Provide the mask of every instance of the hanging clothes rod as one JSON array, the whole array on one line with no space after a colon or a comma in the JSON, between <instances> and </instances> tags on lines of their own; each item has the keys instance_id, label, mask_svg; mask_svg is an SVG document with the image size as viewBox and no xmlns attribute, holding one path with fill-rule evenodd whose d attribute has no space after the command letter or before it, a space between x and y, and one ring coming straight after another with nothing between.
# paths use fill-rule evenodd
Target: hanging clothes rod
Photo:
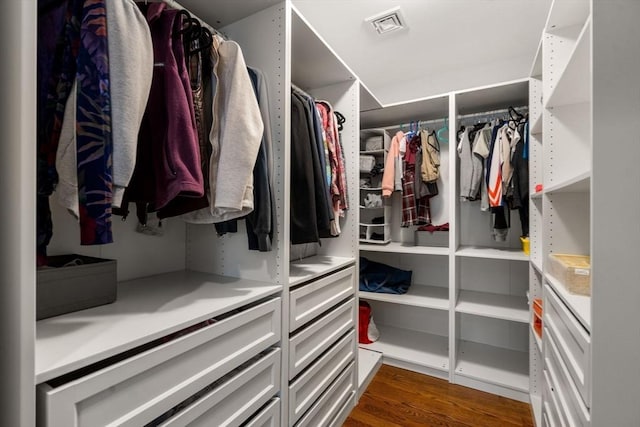
<instances>
[{"instance_id":1,"label":"hanging clothes rod","mask_svg":"<svg viewBox=\"0 0 640 427\"><path fill-rule=\"evenodd\" d=\"M446 118L440 118L440 119L418 120L413 122L418 124L419 126L439 123L443 123L449 119ZM406 126L410 126L410 123L400 123L402 124L393 125L382 127L376 128L378 129L389 130L399 129Z\"/></svg>"},{"instance_id":2,"label":"hanging clothes rod","mask_svg":"<svg viewBox=\"0 0 640 427\"><path fill-rule=\"evenodd\" d=\"M310 95L305 91L303 90L293 83L291 83L291 88L296 91L305 96L312 99L314 99L316 98Z\"/></svg>"},{"instance_id":3,"label":"hanging clothes rod","mask_svg":"<svg viewBox=\"0 0 640 427\"><path fill-rule=\"evenodd\" d=\"M478 113L474 113L463 115L459 115L456 119L460 120L479 117L494 116L504 115L509 114L509 108L503 109L494 110ZM519 112L524 111L528 111L528 106L522 106L518 107L512 107Z\"/></svg>"}]
</instances>

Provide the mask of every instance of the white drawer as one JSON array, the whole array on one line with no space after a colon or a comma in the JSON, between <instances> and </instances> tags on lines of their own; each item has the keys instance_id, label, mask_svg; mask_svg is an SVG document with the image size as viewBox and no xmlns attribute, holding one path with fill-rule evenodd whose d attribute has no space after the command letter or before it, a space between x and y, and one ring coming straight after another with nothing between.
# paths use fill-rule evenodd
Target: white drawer
<instances>
[{"instance_id":1,"label":"white drawer","mask_svg":"<svg viewBox=\"0 0 640 427\"><path fill-rule=\"evenodd\" d=\"M46 384L38 385L38 426L45 427L141 426L156 418L280 340L281 318L281 300L277 298L247 309L203 328L56 387Z\"/></svg>"},{"instance_id":2,"label":"white drawer","mask_svg":"<svg viewBox=\"0 0 640 427\"><path fill-rule=\"evenodd\" d=\"M550 427L566 427L566 422L561 418L561 414L559 411L559 406L557 393L546 369L544 372L545 382L545 386L543 390L543 405L542 403L543 413L546 418L546 425Z\"/></svg>"},{"instance_id":3,"label":"white drawer","mask_svg":"<svg viewBox=\"0 0 640 427\"><path fill-rule=\"evenodd\" d=\"M297 422L300 418L316 401L329 386L350 363L354 360L355 346L355 334L351 332L331 348L293 382L289 387L289 419L291 424Z\"/></svg>"},{"instance_id":4,"label":"white drawer","mask_svg":"<svg viewBox=\"0 0 640 427\"><path fill-rule=\"evenodd\" d=\"M329 425L331 421L337 418L346 403L355 392L355 364L353 361L346 369L323 394L309 410L304 415L295 426L298 427L324 427Z\"/></svg>"},{"instance_id":5,"label":"white drawer","mask_svg":"<svg viewBox=\"0 0 640 427\"><path fill-rule=\"evenodd\" d=\"M289 353L289 380L291 380L301 372L319 356L323 352L333 344L336 340L350 329L354 327L355 311L355 301L353 298L348 300L310 325L296 333L290 340Z\"/></svg>"},{"instance_id":6,"label":"white drawer","mask_svg":"<svg viewBox=\"0 0 640 427\"><path fill-rule=\"evenodd\" d=\"M281 352L279 347L235 375L162 424L159 426L166 427L202 427L221 426L232 427L241 425L274 396L279 391L280 377L280 360Z\"/></svg>"},{"instance_id":7,"label":"white drawer","mask_svg":"<svg viewBox=\"0 0 640 427\"><path fill-rule=\"evenodd\" d=\"M558 402L566 419L568 427L590 426L590 415L589 410L585 405L564 363L561 359L553 336L547 328L545 328L545 368L552 383L557 397Z\"/></svg>"},{"instance_id":8,"label":"white drawer","mask_svg":"<svg viewBox=\"0 0 640 427\"><path fill-rule=\"evenodd\" d=\"M281 407L280 398L274 398L271 402L250 420L244 427L281 427Z\"/></svg>"},{"instance_id":9,"label":"white drawer","mask_svg":"<svg viewBox=\"0 0 640 427\"><path fill-rule=\"evenodd\" d=\"M290 296L290 327L289 331L292 332L310 321L330 308L349 296L354 294L355 268L350 267L328 276L301 286L291 291Z\"/></svg>"},{"instance_id":10,"label":"white drawer","mask_svg":"<svg viewBox=\"0 0 640 427\"><path fill-rule=\"evenodd\" d=\"M347 400L342 406L337 415L331 422L328 427L342 427L351 412L355 408L356 395L355 390Z\"/></svg>"},{"instance_id":11,"label":"white drawer","mask_svg":"<svg viewBox=\"0 0 640 427\"><path fill-rule=\"evenodd\" d=\"M590 336L565 305L549 286L545 285L544 325L550 329L559 348L560 355L565 363L570 375L587 407L591 406L590 343Z\"/></svg>"}]
</instances>

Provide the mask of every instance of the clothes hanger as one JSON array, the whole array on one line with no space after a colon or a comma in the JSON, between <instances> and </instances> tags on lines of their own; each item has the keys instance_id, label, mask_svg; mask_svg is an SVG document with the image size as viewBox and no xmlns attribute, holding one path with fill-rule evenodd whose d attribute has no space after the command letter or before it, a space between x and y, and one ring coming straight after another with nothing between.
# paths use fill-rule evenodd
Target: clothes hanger
<instances>
[{"instance_id":1,"label":"clothes hanger","mask_svg":"<svg viewBox=\"0 0 640 427\"><path fill-rule=\"evenodd\" d=\"M344 118L343 114L338 111L334 111L334 115L335 114L338 126L338 131L342 131L343 129L343 125L346 121L345 116Z\"/></svg>"},{"instance_id":2,"label":"clothes hanger","mask_svg":"<svg viewBox=\"0 0 640 427\"><path fill-rule=\"evenodd\" d=\"M436 133L436 137L440 143L441 140L444 143L448 143L448 130L449 132L448 123L448 118L446 118L445 117L443 126L439 129L438 129Z\"/></svg>"}]
</instances>

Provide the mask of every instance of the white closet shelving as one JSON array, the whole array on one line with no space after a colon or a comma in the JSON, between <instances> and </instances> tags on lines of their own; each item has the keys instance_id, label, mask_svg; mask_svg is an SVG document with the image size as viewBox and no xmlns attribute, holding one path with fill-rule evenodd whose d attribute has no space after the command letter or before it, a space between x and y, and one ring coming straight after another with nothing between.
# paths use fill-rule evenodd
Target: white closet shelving
<instances>
[{"instance_id":1,"label":"white closet shelving","mask_svg":"<svg viewBox=\"0 0 640 427\"><path fill-rule=\"evenodd\" d=\"M413 272L412 285L406 294L396 295L360 292L360 298L371 303L374 321L380 330L380 341L360 347L382 352L384 362L448 379L453 382L527 401L529 390L529 311L526 296L528 288L528 256L521 251L520 226L516 213L512 214L512 228L508 241L497 243L492 240L488 216L480 211L479 203L459 201L457 188L458 164L454 143L460 116L528 105L528 80L521 80L392 105L361 113L362 126L386 127L392 136L399 126L420 120L430 128L441 129L446 117L449 128L446 134L448 142L441 141L441 178L438 182L440 194L431 200L432 224L450 223L449 244L445 247L415 246L414 232L416 227L405 229L400 227L401 200L396 193L391 199L392 241L386 245L359 244L361 256Z\"/></svg>"},{"instance_id":2,"label":"white closet shelving","mask_svg":"<svg viewBox=\"0 0 640 427\"><path fill-rule=\"evenodd\" d=\"M109 405L113 416L127 405L132 424L142 425L167 409L162 405L175 404L212 382L221 386L178 415L177 423L192 419L212 423L211 414L228 414L233 423L268 421L279 425L293 425L299 419L312 425L322 417L322 423L340 425L355 403L357 386L355 273L357 269L359 118L359 81L287 0L257 3L187 0L181 4L206 22L211 23L240 45L247 64L262 69L269 95L273 163L272 181L277 212L272 252L249 251L243 224L238 233L219 237L212 226L187 225L176 219L163 220L163 236L136 234L134 215L125 222L114 221L114 244L98 247L80 247L78 227L61 209L54 209L54 239L49 247L51 253L77 253L118 260L119 298L113 304L34 322L35 258L35 218L11 217L17 233L3 242L3 253L22 248L10 273L20 277L15 286L26 291L6 300L21 310L12 314L14 320L34 327L36 335L15 335L7 342L3 334L3 348L21 340L19 360L34 361L17 381L8 381L8 386L23 393L26 410L19 412L11 425L34 425L36 384L41 397L58 395L58 377L115 356L129 369L143 369L139 385L156 380L162 398L138 411L138 397L127 400L121 396L142 396L149 393L128 393L138 382L129 380L120 366L111 373L101 370L93 374L103 385L115 380L109 398L100 398L100 405ZM290 89L292 82L318 99L329 101L347 119L341 135L346 165L350 209L340 221L342 234L313 249L314 256L293 260L289 242L290 176ZM31 174L35 148L19 144L20 148L5 154L25 166L19 192L9 198L25 212L35 212L34 206L23 206L22 194L35 194L35 181ZM148 360L147 346L158 346L158 340L188 328L188 334L150 351L157 355L155 362L138 366L136 360ZM45 421L45 402L39 402L38 422L43 425L72 425L69 418L51 418ZM317 295L340 288L343 296L330 306ZM34 129L35 104L25 104L23 123ZM177 387L162 388L165 381L177 379L196 369L200 370ZM36 13L22 20L26 33L35 35ZM19 66L24 76L35 75L35 60ZM302 306L318 313L307 317L297 317ZM164 369L158 370L153 364L170 355ZM24 91L35 91L35 79L24 83ZM87 413L78 425L94 420L95 412ZM188 352L194 356L188 364L182 356ZM305 399L306 413L295 399ZM46 410L57 411L59 405L51 403ZM298 363L304 355L306 368ZM299 319L309 319L294 328ZM242 402L241 411L232 408ZM82 394L94 387L84 386ZM9 182L3 171L2 182ZM301 374L293 379L294 369ZM340 330L339 337L329 333Z\"/></svg>"},{"instance_id":3,"label":"white closet shelving","mask_svg":"<svg viewBox=\"0 0 640 427\"><path fill-rule=\"evenodd\" d=\"M638 288L630 284L637 282L632 253L640 240L640 234L628 209L637 211L640 201L636 198L626 204L621 215L609 216L607 201L632 191L632 181L640 178L635 162L640 152L638 145L623 136L638 131L637 120L618 117L638 117L640 107L631 93L638 87L637 79L640 63L627 60L631 56L638 57L640 34L634 18L640 15L640 4L633 1L608 2L597 0L554 0L531 73L531 111L537 118L531 130L530 160L531 188L531 246L530 297L543 299L542 339L531 329L530 383L531 401L537 425L547 426L561 421L570 425L632 425L637 423L637 412L630 396L640 393L639 379L635 365L627 356L640 350L638 341L629 339L634 329L625 318L637 311ZM569 253L589 255L591 259L591 295L572 294L563 283L551 274L548 258L551 253ZM543 185L543 190L533 193L535 183ZM608 227L611 217L615 223Z\"/></svg>"},{"instance_id":4,"label":"white closet shelving","mask_svg":"<svg viewBox=\"0 0 640 427\"><path fill-rule=\"evenodd\" d=\"M367 243L375 245L384 245L389 243L391 239L391 228L390 219L391 207L388 201L382 198L382 174L377 171L363 171L361 165L359 194L360 214L360 234L359 239L360 243ZM383 129L363 129L360 133L360 159L375 158L372 168L378 165L384 166L386 162L386 154L389 150L390 140L389 134ZM367 141L372 139L379 145L380 149L371 149L367 145ZM367 201L370 205L376 203L368 200L372 198L380 197L380 204L376 206L367 206Z\"/></svg>"}]
</instances>

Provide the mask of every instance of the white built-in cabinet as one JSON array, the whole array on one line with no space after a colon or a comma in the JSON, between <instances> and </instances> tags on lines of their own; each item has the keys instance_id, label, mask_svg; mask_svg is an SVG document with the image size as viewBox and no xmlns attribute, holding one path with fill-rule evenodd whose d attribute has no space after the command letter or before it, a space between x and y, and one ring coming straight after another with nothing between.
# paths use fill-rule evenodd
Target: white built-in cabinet
<instances>
[{"instance_id":1,"label":"white built-in cabinet","mask_svg":"<svg viewBox=\"0 0 640 427\"><path fill-rule=\"evenodd\" d=\"M359 292L360 297L372 305L374 322L380 331L380 339L373 344L361 345L361 349L381 353L383 362L445 379L460 384L525 401L529 400L529 315L526 295L529 287L528 256L522 252L520 239L521 229L517 211L511 212L511 228L506 242L495 242L492 237L489 214L480 210L480 202L462 201L459 196L458 181L460 169L456 145L456 131L460 124L473 125L479 118L477 114L528 106L528 80L518 80L470 90L460 91L392 106L364 111L361 115L362 127L387 127L392 136L402 126L406 132L410 122L419 122L425 127L437 131L447 124L448 132L440 132L441 162L438 197L431 199L432 223L438 225L448 222L450 226L448 247L415 246L415 227L401 228L401 200L399 192L391 196L391 242L385 245L360 244L360 256L413 272L412 284L407 294L397 295Z\"/></svg>"},{"instance_id":2,"label":"white built-in cabinet","mask_svg":"<svg viewBox=\"0 0 640 427\"><path fill-rule=\"evenodd\" d=\"M163 236L150 236L135 232L135 218L114 221L114 244L97 247L80 247L78 225L61 209L54 208L54 236L49 253L77 253L118 260L118 297L115 303L34 322L35 271L35 146L32 129L35 125L35 47L36 13L26 2L14 6L23 23L15 32L25 34L14 68L21 71L22 94L13 93L10 104L21 115L10 128L11 144L3 144L3 165L6 158L13 164L2 171L1 183L14 182L15 190L4 192L11 207L3 228L2 251L10 262L2 273L4 325L13 325L2 334L2 349L12 349L3 365L3 395L16 397L2 414L2 425L29 426L48 426L146 425L179 405L183 409L156 423L168 426L199 425L340 426L356 402L357 382L356 292L358 228L359 81L287 0L256 3L186 0L181 5L240 44L247 64L263 70L268 88L273 161L272 178L276 208L276 226L272 252L249 251L243 224L237 234L217 235L212 225L188 225L174 218L162 222ZM350 210L340 220L342 235L304 249L315 256L300 258L289 243L290 147L291 143L290 96L292 83L319 99L326 100L346 118L341 137L345 157Z\"/></svg>"},{"instance_id":3,"label":"white built-in cabinet","mask_svg":"<svg viewBox=\"0 0 640 427\"><path fill-rule=\"evenodd\" d=\"M640 15L640 4L633 1L555 0L552 5L531 72L530 98L531 106L531 241L530 294L543 300L542 339L531 333L531 402L537 426L634 426L640 419L637 403L640 377L634 355L640 351L638 328L633 325L640 294L635 266L640 236L637 220L640 201L637 190L640 177L636 161L639 155L637 118L640 113L637 76L640 69L640 33L635 22ZM574 295L549 272L549 255L553 253L573 253L591 256L591 296ZM544 185L541 191L535 192L535 183Z\"/></svg>"}]
</instances>

